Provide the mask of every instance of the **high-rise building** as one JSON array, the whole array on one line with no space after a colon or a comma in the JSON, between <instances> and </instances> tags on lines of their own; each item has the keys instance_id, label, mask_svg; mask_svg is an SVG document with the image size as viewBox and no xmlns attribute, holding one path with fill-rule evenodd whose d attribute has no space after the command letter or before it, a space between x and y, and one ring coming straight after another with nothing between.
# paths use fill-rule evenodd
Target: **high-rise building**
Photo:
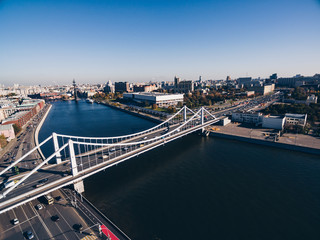
<instances>
[{"instance_id":1,"label":"high-rise building","mask_svg":"<svg viewBox=\"0 0 320 240\"><path fill-rule=\"evenodd\" d=\"M130 92L130 87L128 82L115 82L115 92Z\"/></svg>"}]
</instances>

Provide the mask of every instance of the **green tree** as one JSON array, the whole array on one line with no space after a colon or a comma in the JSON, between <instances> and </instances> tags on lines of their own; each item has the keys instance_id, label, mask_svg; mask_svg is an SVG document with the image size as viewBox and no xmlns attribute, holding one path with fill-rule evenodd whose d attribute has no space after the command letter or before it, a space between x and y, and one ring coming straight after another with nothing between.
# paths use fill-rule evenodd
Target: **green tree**
<instances>
[{"instance_id":1,"label":"green tree","mask_svg":"<svg viewBox=\"0 0 320 240\"><path fill-rule=\"evenodd\" d=\"M16 124L13 124L13 127L15 135L16 135L22 130L20 126Z\"/></svg>"},{"instance_id":2,"label":"green tree","mask_svg":"<svg viewBox=\"0 0 320 240\"><path fill-rule=\"evenodd\" d=\"M5 136L2 134L0 136L0 147L2 148L6 146L7 145L7 141Z\"/></svg>"}]
</instances>

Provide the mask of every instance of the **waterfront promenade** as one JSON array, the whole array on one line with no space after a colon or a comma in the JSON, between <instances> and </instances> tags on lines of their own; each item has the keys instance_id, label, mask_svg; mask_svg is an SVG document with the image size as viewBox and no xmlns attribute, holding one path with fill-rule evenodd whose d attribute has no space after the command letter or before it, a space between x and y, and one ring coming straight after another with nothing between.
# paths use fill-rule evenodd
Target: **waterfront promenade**
<instances>
[{"instance_id":1,"label":"waterfront promenade","mask_svg":"<svg viewBox=\"0 0 320 240\"><path fill-rule=\"evenodd\" d=\"M214 137L220 137L232 139L254 143L264 145L292 150L310 153L315 154L320 154L320 138L308 135L286 133L279 137L277 141L275 141L275 136L279 133L272 129L266 129L255 127L250 127L249 125L244 127L237 123L231 123L225 126L217 126L218 130L210 130L210 135Z\"/></svg>"}]
</instances>

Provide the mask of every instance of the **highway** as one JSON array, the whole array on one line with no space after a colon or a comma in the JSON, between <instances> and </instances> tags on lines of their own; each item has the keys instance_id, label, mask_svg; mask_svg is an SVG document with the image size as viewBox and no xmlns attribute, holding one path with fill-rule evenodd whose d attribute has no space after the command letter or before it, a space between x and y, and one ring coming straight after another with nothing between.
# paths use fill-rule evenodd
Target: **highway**
<instances>
[{"instance_id":1,"label":"highway","mask_svg":"<svg viewBox=\"0 0 320 240\"><path fill-rule=\"evenodd\" d=\"M72 239L81 239L89 233L98 234L98 227L92 230L88 229L85 233L80 233L77 229L73 228L75 224L81 224L85 230L86 229L97 223L88 222L89 224L80 216L81 212L79 209L73 207L71 201L72 199L67 195L58 191L52 193L53 198L62 197L60 201L55 201L53 205L48 205L36 199L5 213L1 214L0 223L0 233L1 231L0 239L13 240L20 239L24 239L25 233L30 230L34 234L35 238L40 240L47 239L63 239L67 240ZM60 216L58 221L53 221L51 217L56 215ZM11 222L15 218L19 219L19 224L15 225ZM35 207L40 203L44 209L39 210Z\"/></svg>"}]
</instances>

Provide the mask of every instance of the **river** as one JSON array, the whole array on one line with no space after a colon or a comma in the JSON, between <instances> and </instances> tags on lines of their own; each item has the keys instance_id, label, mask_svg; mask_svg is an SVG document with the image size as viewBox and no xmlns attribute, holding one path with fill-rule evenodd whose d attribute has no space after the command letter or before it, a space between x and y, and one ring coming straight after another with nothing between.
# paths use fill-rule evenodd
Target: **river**
<instances>
[{"instance_id":1,"label":"river","mask_svg":"<svg viewBox=\"0 0 320 240\"><path fill-rule=\"evenodd\" d=\"M133 240L221 239L225 240L272 239L320 239L320 161L319 156L229 140L199 136L192 134L134 158L93 176L85 180L85 196ZM132 133L152 127L155 123L97 104L89 104L81 100L78 104L74 102L55 102L40 132L39 139L44 139L53 132L86 136L114 136Z\"/></svg>"}]
</instances>

